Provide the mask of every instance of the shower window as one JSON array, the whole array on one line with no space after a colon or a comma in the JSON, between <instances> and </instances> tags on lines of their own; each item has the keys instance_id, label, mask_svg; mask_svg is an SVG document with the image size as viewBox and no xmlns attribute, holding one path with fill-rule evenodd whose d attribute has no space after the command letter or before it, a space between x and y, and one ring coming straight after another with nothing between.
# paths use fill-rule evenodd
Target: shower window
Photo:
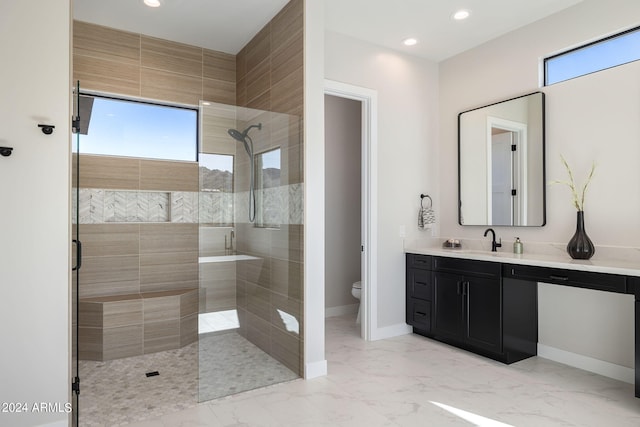
<instances>
[{"instance_id":1,"label":"shower window","mask_svg":"<svg viewBox=\"0 0 640 427\"><path fill-rule=\"evenodd\" d=\"M215 226L229 226L233 224L234 207L233 203L234 159L233 155L201 153L199 160L200 187L199 214L199 220L201 224L209 224Z\"/></svg>"},{"instance_id":2,"label":"shower window","mask_svg":"<svg viewBox=\"0 0 640 427\"><path fill-rule=\"evenodd\" d=\"M286 196L283 192L287 189L281 185L281 151L279 147L255 155L254 159L255 165L255 182L256 212L255 227L263 227L278 228L280 223L285 223L284 218L280 218L283 211L282 206L287 204Z\"/></svg>"},{"instance_id":3,"label":"shower window","mask_svg":"<svg viewBox=\"0 0 640 427\"><path fill-rule=\"evenodd\" d=\"M80 146L83 154L91 154L145 158L166 160L197 161L198 121L198 109L119 99L92 95L81 95L80 100L81 137Z\"/></svg>"}]
</instances>

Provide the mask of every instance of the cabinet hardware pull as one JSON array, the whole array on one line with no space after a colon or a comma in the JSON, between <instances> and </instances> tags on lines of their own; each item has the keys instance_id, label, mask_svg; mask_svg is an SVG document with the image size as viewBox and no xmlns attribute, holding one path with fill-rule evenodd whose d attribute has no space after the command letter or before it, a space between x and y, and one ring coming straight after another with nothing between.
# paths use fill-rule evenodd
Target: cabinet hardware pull
<instances>
[{"instance_id":1,"label":"cabinet hardware pull","mask_svg":"<svg viewBox=\"0 0 640 427\"><path fill-rule=\"evenodd\" d=\"M468 293L469 282L468 281L464 281L466 282L463 282L462 294L465 295L469 294Z\"/></svg>"},{"instance_id":2,"label":"cabinet hardware pull","mask_svg":"<svg viewBox=\"0 0 640 427\"><path fill-rule=\"evenodd\" d=\"M415 314L421 317L425 317L426 315L426 313L422 312L416 312Z\"/></svg>"},{"instance_id":3,"label":"cabinet hardware pull","mask_svg":"<svg viewBox=\"0 0 640 427\"><path fill-rule=\"evenodd\" d=\"M562 276L550 275L549 278L553 280L563 281L567 281L570 279L566 276Z\"/></svg>"},{"instance_id":4,"label":"cabinet hardware pull","mask_svg":"<svg viewBox=\"0 0 640 427\"><path fill-rule=\"evenodd\" d=\"M459 296L462 292L461 290L462 284L462 283L463 282L459 281L457 283L457 293Z\"/></svg>"}]
</instances>

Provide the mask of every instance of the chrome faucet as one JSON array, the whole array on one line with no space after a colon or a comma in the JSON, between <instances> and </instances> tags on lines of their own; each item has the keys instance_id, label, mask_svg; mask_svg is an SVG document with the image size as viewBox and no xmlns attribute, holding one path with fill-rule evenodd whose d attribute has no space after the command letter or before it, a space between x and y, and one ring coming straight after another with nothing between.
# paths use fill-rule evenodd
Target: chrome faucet
<instances>
[{"instance_id":1,"label":"chrome faucet","mask_svg":"<svg viewBox=\"0 0 640 427\"><path fill-rule=\"evenodd\" d=\"M500 237L499 242L496 242L496 237L495 232L492 228L488 228L484 233L485 238L490 231L492 235L492 252L497 252L497 248L502 246Z\"/></svg>"}]
</instances>

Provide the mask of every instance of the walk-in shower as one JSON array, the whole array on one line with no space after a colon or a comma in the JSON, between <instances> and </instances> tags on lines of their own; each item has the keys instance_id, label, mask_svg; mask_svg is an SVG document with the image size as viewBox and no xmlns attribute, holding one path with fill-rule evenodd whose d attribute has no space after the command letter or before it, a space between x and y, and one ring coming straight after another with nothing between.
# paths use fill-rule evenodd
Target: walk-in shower
<instances>
[{"instance_id":1,"label":"walk-in shower","mask_svg":"<svg viewBox=\"0 0 640 427\"><path fill-rule=\"evenodd\" d=\"M245 149L249 157L250 163L249 167L250 169L250 179L249 202L248 208L249 210L249 221L253 223L255 220L255 195L254 190L255 182L254 184L255 176L255 165L253 141L248 134L252 128L257 128L258 130L262 130L262 123L258 123L256 126L255 124L248 126L242 133L236 129L229 129L228 134L237 141L243 143Z\"/></svg>"}]
</instances>

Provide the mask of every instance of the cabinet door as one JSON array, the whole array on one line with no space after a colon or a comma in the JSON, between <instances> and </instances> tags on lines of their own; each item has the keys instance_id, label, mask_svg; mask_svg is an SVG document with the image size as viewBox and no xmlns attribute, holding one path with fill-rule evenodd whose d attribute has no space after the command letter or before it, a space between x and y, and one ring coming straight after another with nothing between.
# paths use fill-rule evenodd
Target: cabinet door
<instances>
[{"instance_id":1,"label":"cabinet door","mask_svg":"<svg viewBox=\"0 0 640 427\"><path fill-rule=\"evenodd\" d=\"M464 336L464 324L463 320L464 316L464 308L462 290L463 276L446 273L436 272L433 275L434 297L432 330L434 334L461 340Z\"/></svg>"},{"instance_id":2,"label":"cabinet door","mask_svg":"<svg viewBox=\"0 0 640 427\"><path fill-rule=\"evenodd\" d=\"M465 340L474 346L494 352L501 352L502 348L502 300L501 283L499 279L491 279L470 277L466 276L464 280L464 291L466 299L466 333Z\"/></svg>"}]
</instances>

